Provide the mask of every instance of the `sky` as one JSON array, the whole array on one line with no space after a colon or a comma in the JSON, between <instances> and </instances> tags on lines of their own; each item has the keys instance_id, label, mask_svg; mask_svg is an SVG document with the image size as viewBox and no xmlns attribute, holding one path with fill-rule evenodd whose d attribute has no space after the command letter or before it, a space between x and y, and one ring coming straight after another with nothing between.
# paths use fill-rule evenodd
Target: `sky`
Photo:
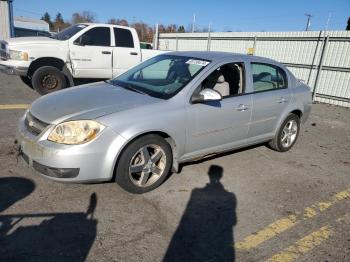
<instances>
[{"instance_id":1,"label":"sky","mask_svg":"<svg viewBox=\"0 0 350 262\"><path fill-rule=\"evenodd\" d=\"M60 0L56 1L46 0L14 0L14 15L35 18L40 18L44 12L48 11L53 19L59 11L63 16L63 18L69 20L73 12L89 11L93 12L99 22L104 23L110 18L123 18L129 21L142 21L151 25L158 23L184 25L187 29L192 23L194 13L196 17L196 26L203 28L210 24L215 31L296 31L305 30L307 18L304 13L312 14L310 30L324 30L329 19L328 30L344 30L350 15L350 0L238 0L175 0L171 1L161 0L131 0L127 1L109 0L98 1L94 0Z\"/></svg>"}]
</instances>

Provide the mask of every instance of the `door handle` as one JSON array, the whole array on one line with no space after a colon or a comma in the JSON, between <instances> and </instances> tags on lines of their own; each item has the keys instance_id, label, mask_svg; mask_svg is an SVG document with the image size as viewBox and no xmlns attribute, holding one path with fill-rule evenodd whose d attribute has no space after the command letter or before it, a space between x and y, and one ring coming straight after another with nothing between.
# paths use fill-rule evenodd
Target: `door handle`
<instances>
[{"instance_id":1,"label":"door handle","mask_svg":"<svg viewBox=\"0 0 350 262\"><path fill-rule=\"evenodd\" d=\"M130 55L138 55L138 53L136 52L130 52Z\"/></svg>"},{"instance_id":2,"label":"door handle","mask_svg":"<svg viewBox=\"0 0 350 262\"><path fill-rule=\"evenodd\" d=\"M102 51L102 54L111 54L111 52L109 51Z\"/></svg>"},{"instance_id":3,"label":"door handle","mask_svg":"<svg viewBox=\"0 0 350 262\"><path fill-rule=\"evenodd\" d=\"M288 99L283 97L280 97L278 101L278 103L283 103L288 102Z\"/></svg>"},{"instance_id":4,"label":"door handle","mask_svg":"<svg viewBox=\"0 0 350 262\"><path fill-rule=\"evenodd\" d=\"M236 110L241 112L247 110L249 107L248 106L244 104L239 104L241 105L237 105L239 106L235 108Z\"/></svg>"}]
</instances>

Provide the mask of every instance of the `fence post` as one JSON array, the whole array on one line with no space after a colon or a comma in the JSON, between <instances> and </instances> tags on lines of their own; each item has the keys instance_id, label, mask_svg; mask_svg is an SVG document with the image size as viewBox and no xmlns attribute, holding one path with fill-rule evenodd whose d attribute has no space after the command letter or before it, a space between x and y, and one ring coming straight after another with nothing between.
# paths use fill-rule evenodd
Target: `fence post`
<instances>
[{"instance_id":1,"label":"fence post","mask_svg":"<svg viewBox=\"0 0 350 262\"><path fill-rule=\"evenodd\" d=\"M176 51L178 51L178 35L176 35Z\"/></svg>"},{"instance_id":2,"label":"fence post","mask_svg":"<svg viewBox=\"0 0 350 262\"><path fill-rule=\"evenodd\" d=\"M253 49L253 54L251 55L255 55L256 51L256 50L257 36L254 36Z\"/></svg>"},{"instance_id":3,"label":"fence post","mask_svg":"<svg viewBox=\"0 0 350 262\"><path fill-rule=\"evenodd\" d=\"M311 66L309 73L308 79L307 81L307 85L309 85L312 73L313 68L314 66L314 62L315 62L319 47L320 40L322 36L323 32L322 29L319 34L319 36L317 42L317 43L314 54ZM325 40L325 35L322 40L323 44Z\"/></svg>"},{"instance_id":4,"label":"fence post","mask_svg":"<svg viewBox=\"0 0 350 262\"><path fill-rule=\"evenodd\" d=\"M211 24L209 24L208 31L208 38L207 47L207 51L210 51L211 45Z\"/></svg>"},{"instance_id":5,"label":"fence post","mask_svg":"<svg viewBox=\"0 0 350 262\"><path fill-rule=\"evenodd\" d=\"M158 32L159 32L158 28L158 24L156 24L154 38L154 44L153 49L158 50L158 43L159 39L158 41L159 34Z\"/></svg>"},{"instance_id":6,"label":"fence post","mask_svg":"<svg viewBox=\"0 0 350 262\"><path fill-rule=\"evenodd\" d=\"M312 99L313 102L314 100L316 95L319 82L320 77L322 70L324 58L326 52L329 39L329 35L327 35L323 45L322 51L318 68L315 82L313 90Z\"/></svg>"}]
</instances>

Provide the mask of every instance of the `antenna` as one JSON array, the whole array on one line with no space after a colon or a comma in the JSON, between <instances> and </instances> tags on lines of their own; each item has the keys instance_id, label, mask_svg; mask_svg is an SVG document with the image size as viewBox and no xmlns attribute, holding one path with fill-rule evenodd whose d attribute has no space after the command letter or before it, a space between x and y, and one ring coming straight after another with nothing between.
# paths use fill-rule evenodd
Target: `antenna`
<instances>
[{"instance_id":1,"label":"antenna","mask_svg":"<svg viewBox=\"0 0 350 262\"><path fill-rule=\"evenodd\" d=\"M305 12L305 16L309 17L307 18L307 22L305 31L309 31L309 29L311 25L311 19L312 15L310 14L306 14Z\"/></svg>"}]
</instances>

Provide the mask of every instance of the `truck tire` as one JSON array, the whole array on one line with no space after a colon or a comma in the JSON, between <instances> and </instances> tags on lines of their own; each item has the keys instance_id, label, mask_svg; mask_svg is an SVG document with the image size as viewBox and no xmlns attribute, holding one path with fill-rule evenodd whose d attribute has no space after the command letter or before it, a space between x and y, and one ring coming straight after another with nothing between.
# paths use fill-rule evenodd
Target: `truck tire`
<instances>
[{"instance_id":1,"label":"truck tire","mask_svg":"<svg viewBox=\"0 0 350 262\"><path fill-rule=\"evenodd\" d=\"M31 79L27 76L20 76L21 79L23 83L30 87L31 88L33 88Z\"/></svg>"},{"instance_id":2,"label":"truck tire","mask_svg":"<svg viewBox=\"0 0 350 262\"><path fill-rule=\"evenodd\" d=\"M62 71L61 71L55 67L49 66L44 66L37 69L32 76L32 83L33 87L39 94L43 95L56 91L60 90L67 87L67 84L65 76Z\"/></svg>"}]
</instances>

